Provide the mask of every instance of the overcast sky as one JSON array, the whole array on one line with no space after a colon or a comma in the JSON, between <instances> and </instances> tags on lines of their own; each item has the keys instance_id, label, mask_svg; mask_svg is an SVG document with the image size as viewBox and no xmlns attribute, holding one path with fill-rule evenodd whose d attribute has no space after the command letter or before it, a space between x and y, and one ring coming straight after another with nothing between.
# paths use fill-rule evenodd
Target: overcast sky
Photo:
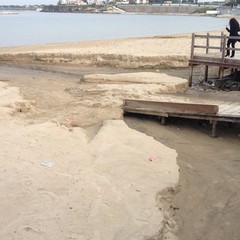
<instances>
[{"instance_id":1,"label":"overcast sky","mask_svg":"<svg viewBox=\"0 0 240 240\"><path fill-rule=\"evenodd\" d=\"M47 4L51 4L56 5L58 1L59 0L0 0L0 5L33 5L37 4L35 5Z\"/></svg>"}]
</instances>

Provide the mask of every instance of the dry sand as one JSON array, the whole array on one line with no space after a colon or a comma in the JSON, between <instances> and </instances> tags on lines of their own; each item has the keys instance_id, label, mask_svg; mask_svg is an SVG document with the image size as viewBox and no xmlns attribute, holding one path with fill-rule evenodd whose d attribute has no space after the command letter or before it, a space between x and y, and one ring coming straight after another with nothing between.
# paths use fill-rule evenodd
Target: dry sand
<instances>
[{"instance_id":1,"label":"dry sand","mask_svg":"<svg viewBox=\"0 0 240 240\"><path fill-rule=\"evenodd\" d=\"M238 176L239 164L239 128L234 126L233 131L221 132L224 137L212 139L207 135L208 128L196 126L191 120L186 126L180 122L164 127L153 121L122 116L121 104L123 98L159 99L164 98L170 100L176 96L168 93L178 92L185 99L194 96L203 99L220 97L223 101L239 97L239 93L200 92L196 89L186 90L188 70L160 70L166 67L184 67L189 56L190 36L136 39L129 39L109 41L0 49L1 59L5 61L1 68L0 76L1 182L1 200L0 235L2 239L140 239L239 239L239 226L240 180ZM168 46L176 47L175 55ZM172 199L176 190L181 191ZM138 80L142 77L147 77L146 81ZM179 180L179 167L180 163L180 183ZM103 66L97 68L91 65Z\"/></svg>"},{"instance_id":2,"label":"dry sand","mask_svg":"<svg viewBox=\"0 0 240 240\"><path fill-rule=\"evenodd\" d=\"M140 68L147 69L161 69L181 67L187 67L191 49L191 35L181 35L141 38L118 39L110 40L60 44L54 44L31 46L0 48L0 61L28 62L49 63L63 63L102 66L109 66L117 68L123 68L136 69ZM199 39L195 44L205 45L205 39ZM213 39L210 44L219 46L219 42L218 39ZM221 31L215 31L210 34L220 36ZM226 30L222 31L227 34Z\"/></svg>"}]
</instances>

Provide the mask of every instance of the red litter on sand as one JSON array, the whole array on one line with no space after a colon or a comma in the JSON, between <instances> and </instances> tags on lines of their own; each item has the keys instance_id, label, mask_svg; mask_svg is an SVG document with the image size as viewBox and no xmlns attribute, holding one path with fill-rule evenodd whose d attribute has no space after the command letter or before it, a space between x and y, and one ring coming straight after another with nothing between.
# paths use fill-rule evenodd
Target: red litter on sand
<instances>
[{"instance_id":1,"label":"red litter on sand","mask_svg":"<svg viewBox=\"0 0 240 240\"><path fill-rule=\"evenodd\" d=\"M149 161L153 161L157 159L157 157L155 156L151 156L149 159Z\"/></svg>"},{"instance_id":2,"label":"red litter on sand","mask_svg":"<svg viewBox=\"0 0 240 240\"><path fill-rule=\"evenodd\" d=\"M67 127L69 127L69 129L72 125L73 121L74 120L72 116L67 117L65 118Z\"/></svg>"},{"instance_id":3,"label":"red litter on sand","mask_svg":"<svg viewBox=\"0 0 240 240\"><path fill-rule=\"evenodd\" d=\"M73 117L66 117L65 120L69 123L71 123L73 121Z\"/></svg>"}]
</instances>

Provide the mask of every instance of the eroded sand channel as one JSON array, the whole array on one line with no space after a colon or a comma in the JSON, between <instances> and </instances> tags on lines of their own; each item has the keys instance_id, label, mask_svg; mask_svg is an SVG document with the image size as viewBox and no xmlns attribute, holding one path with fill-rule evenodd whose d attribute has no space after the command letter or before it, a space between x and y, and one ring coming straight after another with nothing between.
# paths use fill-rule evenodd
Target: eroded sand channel
<instances>
[{"instance_id":1,"label":"eroded sand channel","mask_svg":"<svg viewBox=\"0 0 240 240\"><path fill-rule=\"evenodd\" d=\"M237 239L239 232L239 203L240 199L239 194L239 173L240 163L239 140L237 132L239 128L234 126L233 129L222 130L221 138L215 139L210 138L206 133L205 129L191 122L187 125L183 123L175 124L164 127L151 120L126 117L125 121L129 127L133 128L150 136L167 146L176 150L178 154L178 163L181 169L180 178L180 191L173 200L170 198L169 210L172 210L179 227L177 234L180 239ZM59 68L49 69L43 69L44 71L36 71L20 69L15 69L3 68L2 74L2 80L6 81L9 85L19 87L26 99L33 100L38 111L29 113L26 112L28 121L37 123L41 123L54 118L60 122L64 122L69 115L73 115L75 107L81 103L72 95L68 94L64 89L76 86L83 74L98 73L116 73L116 70L104 69L85 68L80 72L71 67L68 69ZM121 118L121 113L108 108L102 109L99 113L95 111L90 111L82 107L82 114L75 125L85 127L88 131L87 139L89 140L94 138L101 127L102 118ZM39 229L29 226L25 218L25 224L17 224L15 230L19 236L29 239L37 234ZM40 196L48 202L49 199L56 199L47 189L40 188ZM22 178L24 186L29 186L27 191L34 191L28 184L32 184L32 179L26 173ZM12 172L23 171L34 163L30 162L16 167L14 163L10 165L16 169ZM75 208L76 201L69 203L69 211ZM59 214L59 218L63 217L65 213L59 213L56 208L53 213ZM78 237L76 231L71 231L71 237ZM54 225L54 218L58 216L53 214L50 223ZM69 176L65 176L70 182L75 183ZM77 187L84 189L84 185L78 184ZM46 209L52 211L51 204ZM5 150L4 161L8 156ZM42 215L38 215L40 219L45 219ZM18 132L16 131L16 136L12 135L13 139L17 136ZM71 188L70 192L73 193L75 189ZM53 126L48 126L49 132ZM173 70L170 74L176 74ZM34 141L30 143L34 147ZM25 198L29 194L25 192ZM138 194L140 189L136 188ZM74 102L76 105L69 104ZM61 178L60 174L57 178ZM36 187L38 183L34 183ZM28 134L31 134L30 129Z\"/></svg>"}]
</instances>

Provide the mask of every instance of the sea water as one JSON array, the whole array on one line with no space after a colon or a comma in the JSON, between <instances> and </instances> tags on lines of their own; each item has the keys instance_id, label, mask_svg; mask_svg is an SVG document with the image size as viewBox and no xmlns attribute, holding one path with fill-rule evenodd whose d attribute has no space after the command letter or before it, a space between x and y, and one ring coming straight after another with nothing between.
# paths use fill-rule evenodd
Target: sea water
<instances>
[{"instance_id":1,"label":"sea water","mask_svg":"<svg viewBox=\"0 0 240 240\"><path fill-rule=\"evenodd\" d=\"M160 36L160 35L186 33L224 29L229 20L227 19L203 16L160 15L138 14L92 14L70 13L54 13L32 12L19 12L18 14L0 15L0 47L53 43L75 42L95 40L113 39L135 37Z\"/></svg>"}]
</instances>

